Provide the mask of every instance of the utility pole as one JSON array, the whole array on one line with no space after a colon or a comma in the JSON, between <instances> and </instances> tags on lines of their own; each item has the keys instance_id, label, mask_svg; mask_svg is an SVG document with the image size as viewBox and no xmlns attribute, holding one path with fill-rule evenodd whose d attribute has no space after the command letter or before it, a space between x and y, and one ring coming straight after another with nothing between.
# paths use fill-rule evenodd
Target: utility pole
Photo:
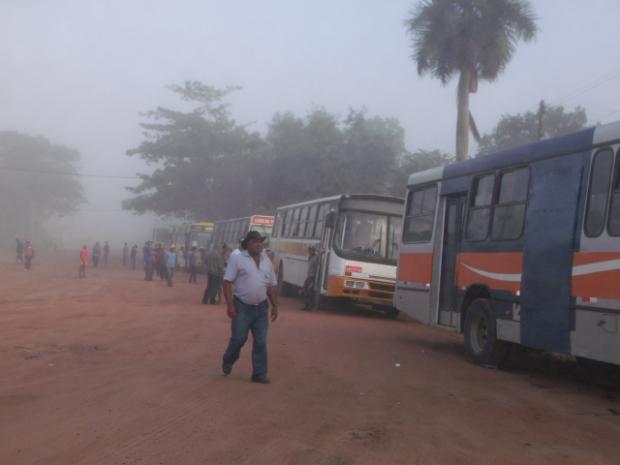
<instances>
[{"instance_id":1,"label":"utility pole","mask_svg":"<svg viewBox=\"0 0 620 465\"><path fill-rule=\"evenodd\" d=\"M538 125L537 132L537 139L538 141L542 140L544 133L543 120L546 109L546 106L544 100L540 100L539 107L537 115L537 121Z\"/></svg>"}]
</instances>

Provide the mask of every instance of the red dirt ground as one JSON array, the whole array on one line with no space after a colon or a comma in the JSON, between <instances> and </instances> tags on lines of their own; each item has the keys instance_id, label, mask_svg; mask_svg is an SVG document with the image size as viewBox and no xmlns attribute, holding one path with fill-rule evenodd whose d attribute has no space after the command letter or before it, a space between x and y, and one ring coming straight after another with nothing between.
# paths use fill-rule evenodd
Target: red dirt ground
<instances>
[{"instance_id":1,"label":"red dirt ground","mask_svg":"<svg viewBox=\"0 0 620 465\"><path fill-rule=\"evenodd\" d=\"M620 464L620 402L616 388L578 379L575 365L527 356L503 371L478 368L466 361L459 336L402 319L390 321L356 309L302 312L299 301L284 298L279 320L270 329L270 386L250 383L250 346L246 346L230 377L221 376L220 361L230 330L224 307L200 305L204 282L191 286L180 273L173 289L160 282L144 282L140 273L113 266L90 271L87 280L77 280L77 263L51 263L39 258L29 274L7 260L0 264L0 465L196 465L509 464Z\"/></svg>"}]
</instances>

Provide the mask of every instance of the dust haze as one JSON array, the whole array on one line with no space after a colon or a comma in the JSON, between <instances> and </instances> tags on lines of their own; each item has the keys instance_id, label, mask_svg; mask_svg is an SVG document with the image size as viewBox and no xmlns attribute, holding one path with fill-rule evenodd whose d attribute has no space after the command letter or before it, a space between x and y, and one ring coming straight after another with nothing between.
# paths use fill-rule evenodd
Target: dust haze
<instances>
[{"instance_id":1,"label":"dust haze","mask_svg":"<svg viewBox=\"0 0 620 465\"><path fill-rule=\"evenodd\" d=\"M435 150L450 154L454 153L455 80L443 87L435 78L418 76L403 22L417 2L409 0L318 1L307 3L280 1L223 3L212 1L56 1L4 0L0 6L0 53L4 58L0 73L0 133L43 137L51 144L79 152L72 174L54 164L35 174L28 171L31 162L4 148L0 154L1 168L20 168L0 172L3 190L0 232L3 251L12 247L15 235L70 247L107 240L118 250L125 241L139 244L151 237L153 228L181 221L151 213L139 215L123 209L122 202L133 195L125 188L139 185L138 173L149 174L158 166L125 154L145 141L141 123L148 121L143 113L161 106L187 112L192 106L172 94L167 86L195 80L219 88L238 84L242 89L227 98L232 118L250 131L264 136L275 114L289 112L301 117L318 108L345 120L351 108L365 110L370 117L393 118L403 127L406 151ZM495 82L481 82L477 93L472 95L471 107L481 133L491 132L502 115L534 111L542 98L550 105L562 105L569 111L581 105L591 125L620 119L620 64L618 60L620 3L616 1L547 0L531 2L540 28L535 41L519 44L513 59ZM82 194L77 205L53 206L49 216L29 197L45 176L81 184ZM218 203L218 198L202 198L197 202ZM243 212L229 211L230 218ZM5 189L15 183L15 192Z\"/></svg>"}]
</instances>

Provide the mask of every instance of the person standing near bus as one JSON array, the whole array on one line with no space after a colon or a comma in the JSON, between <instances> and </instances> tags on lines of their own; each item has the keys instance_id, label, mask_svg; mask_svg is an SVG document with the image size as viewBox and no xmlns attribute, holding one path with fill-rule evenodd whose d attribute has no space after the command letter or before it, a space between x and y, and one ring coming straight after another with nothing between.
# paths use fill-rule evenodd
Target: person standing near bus
<instances>
[{"instance_id":1,"label":"person standing near bus","mask_svg":"<svg viewBox=\"0 0 620 465\"><path fill-rule=\"evenodd\" d=\"M152 281L153 273L153 267L151 255L152 254L151 249L151 242L147 241L143 248L143 256L145 276L145 281Z\"/></svg>"},{"instance_id":2,"label":"person standing near bus","mask_svg":"<svg viewBox=\"0 0 620 465\"><path fill-rule=\"evenodd\" d=\"M107 265L108 263L108 258L110 250L110 245L109 247L108 241L105 241L103 249L104 259L104 265Z\"/></svg>"},{"instance_id":3,"label":"person standing near bus","mask_svg":"<svg viewBox=\"0 0 620 465\"><path fill-rule=\"evenodd\" d=\"M276 321L278 314L277 281L270 259L263 253L263 242L265 238L256 231L249 231L243 241L244 251L237 255L230 258L224 277L224 294L227 306L227 314L231 321L231 336L222 361L222 370L225 375L230 375L233 365L239 358L241 349L245 343L251 329L253 338L252 357L253 371L251 381L256 383L269 384L267 376L268 367L267 358L267 335L269 323L269 301L271 305L271 321Z\"/></svg>"},{"instance_id":4,"label":"person standing near bus","mask_svg":"<svg viewBox=\"0 0 620 465\"><path fill-rule=\"evenodd\" d=\"M24 252L24 262L25 270L27 271L31 271L32 267L32 261L35 255L34 249L30 241L26 241L25 243Z\"/></svg>"},{"instance_id":5,"label":"person standing near bus","mask_svg":"<svg viewBox=\"0 0 620 465\"><path fill-rule=\"evenodd\" d=\"M129 253L129 248L127 242L125 242L123 247L122 254L122 263L124 267L126 267L128 263Z\"/></svg>"},{"instance_id":6,"label":"person standing near bus","mask_svg":"<svg viewBox=\"0 0 620 465\"><path fill-rule=\"evenodd\" d=\"M131 269L132 268L134 271L136 268L137 254L138 248L137 244L134 244L131 249L130 254Z\"/></svg>"},{"instance_id":7,"label":"person standing near bus","mask_svg":"<svg viewBox=\"0 0 620 465\"><path fill-rule=\"evenodd\" d=\"M304 305L303 310L309 311L314 308L314 293L316 278L318 273L319 263L318 255L314 246L310 246L308 249L308 264L307 273L303 288L304 294Z\"/></svg>"},{"instance_id":8,"label":"person standing near bus","mask_svg":"<svg viewBox=\"0 0 620 465\"><path fill-rule=\"evenodd\" d=\"M100 243L96 242L92 250L93 265L96 269L98 267L100 255L101 255L101 250Z\"/></svg>"},{"instance_id":9,"label":"person standing near bus","mask_svg":"<svg viewBox=\"0 0 620 465\"><path fill-rule=\"evenodd\" d=\"M89 256L88 248L84 244L80 252L80 261L79 274L79 278L86 278L86 268L88 264Z\"/></svg>"},{"instance_id":10,"label":"person standing near bus","mask_svg":"<svg viewBox=\"0 0 620 465\"><path fill-rule=\"evenodd\" d=\"M197 271L198 255L195 246L192 246L189 256L189 272L190 274L189 279L189 283L193 283L197 284Z\"/></svg>"},{"instance_id":11,"label":"person standing near bus","mask_svg":"<svg viewBox=\"0 0 620 465\"><path fill-rule=\"evenodd\" d=\"M224 273L224 261L221 253L215 248L207 255L206 262L206 269L208 281L208 284L203 297L202 304L216 304L216 299L218 295L221 285Z\"/></svg>"},{"instance_id":12,"label":"person standing near bus","mask_svg":"<svg viewBox=\"0 0 620 465\"><path fill-rule=\"evenodd\" d=\"M176 264L176 258L175 245L170 245L169 249L165 253L164 259L165 263L165 272L167 280L168 287L173 287L173 278L175 270Z\"/></svg>"}]
</instances>

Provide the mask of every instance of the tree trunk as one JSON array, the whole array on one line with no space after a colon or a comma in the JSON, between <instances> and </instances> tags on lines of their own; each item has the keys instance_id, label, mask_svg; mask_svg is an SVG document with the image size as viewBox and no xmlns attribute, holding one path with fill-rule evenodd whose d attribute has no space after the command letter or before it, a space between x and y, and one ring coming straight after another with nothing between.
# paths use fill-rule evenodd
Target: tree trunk
<instances>
[{"instance_id":1,"label":"tree trunk","mask_svg":"<svg viewBox=\"0 0 620 465\"><path fill-rule=\"evenodd\" d=\"M469 95L471 80L471 70L462 70L459 77L457 101L457 116L456 139L456 160L459 161L467 159L469 147L468 148L469 126Z\"/></svg>"}]
</instances>

